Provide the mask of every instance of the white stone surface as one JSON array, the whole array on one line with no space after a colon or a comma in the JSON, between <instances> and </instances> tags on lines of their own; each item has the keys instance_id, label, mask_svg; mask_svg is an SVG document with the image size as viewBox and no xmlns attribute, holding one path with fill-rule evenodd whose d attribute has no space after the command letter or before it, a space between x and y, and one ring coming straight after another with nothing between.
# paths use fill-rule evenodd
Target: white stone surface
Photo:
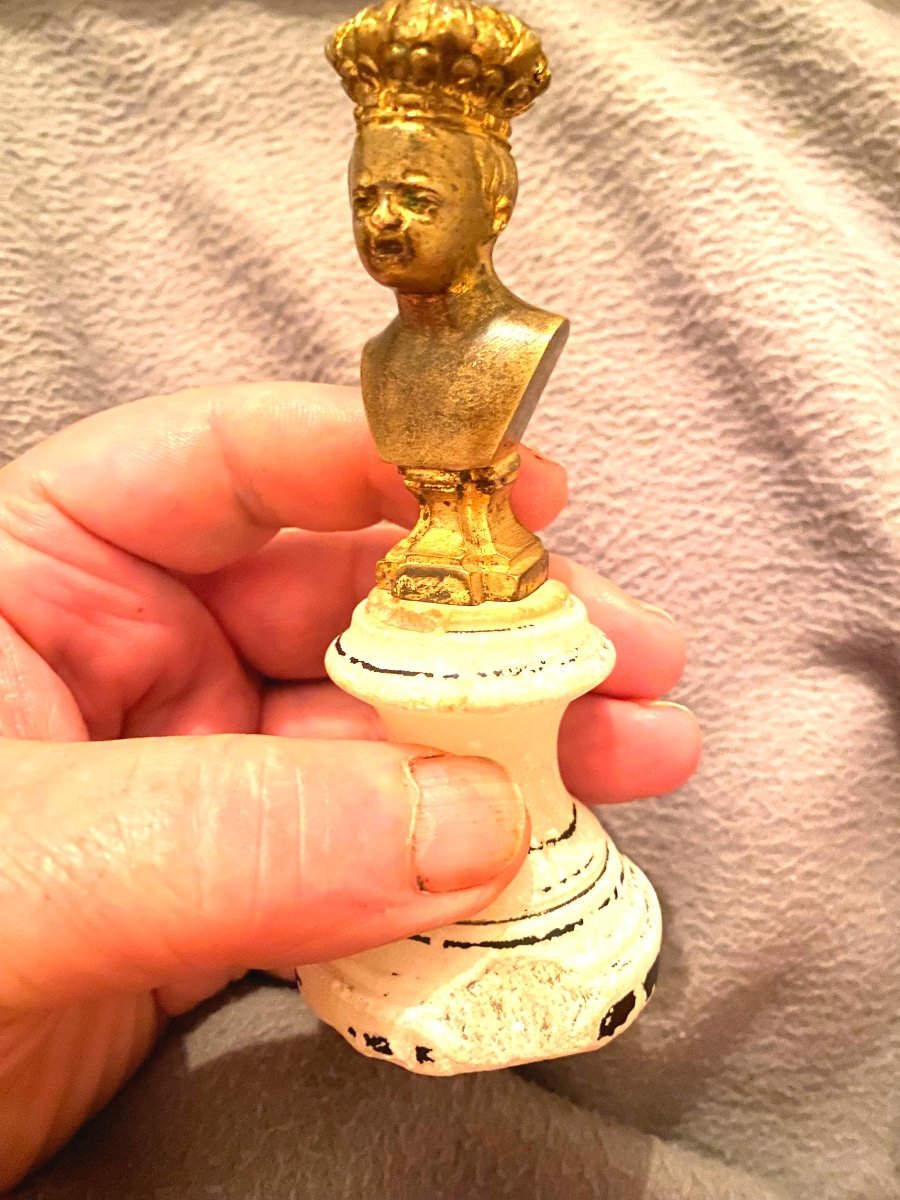
<instances>
[{"instance_id":1,"label":"white stone surface","mask_svg":"<svg viewBox=\"0 0 900 1200\"><path fill-rule=\"evenodd\" d=\"M343 689L377 707L392 739L437 747L451 753L489 757L501 763L521 790L532 819L531 845L523 867L505 892L476 918L328 964L303 967L299 973L303 994L314 1010L361 1052L425 1074L443 1075L497 1068L596 1049L635 1020L652 990L662 924L655 893L641 871L620 855L594 815L566 792L559 774L556 747L559 726L566 704L604 680L616 659L610 642L589 623L584 607L562 584L550 581L525 601L458 608L397 600L377 589L356 611L350 629L335 642L326 659L330 675Z\"/></svg>"}]
</instances>

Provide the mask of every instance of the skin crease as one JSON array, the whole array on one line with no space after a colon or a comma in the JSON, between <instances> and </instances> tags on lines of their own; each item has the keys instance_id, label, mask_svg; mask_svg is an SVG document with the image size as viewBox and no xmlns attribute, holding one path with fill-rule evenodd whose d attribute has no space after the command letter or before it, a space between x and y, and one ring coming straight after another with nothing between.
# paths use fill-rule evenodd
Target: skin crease
<instances>
[{"instance_id":1,"label":"skin crease","mask_svg":"<svg viewBox=\"0 0 900 1200\"><path fill-rule=\"evenodd\" d=\"M7 1189L66 1142L142 1063L172 1013L184 1011L252 967L274 969L349 952L477 912L511 879L527 846L527 825L496 768L438 757L434 785L441 803L466 800L487 824L452 846L460 862L440 862L444 890L420 893L410 868L408 765L429 751L386 744L372 712L339 692L323 677L323 651L369 588L375 562L398 532L381 521L409 524L411 503L395 472L377 459L357 392L318 385L267 384L195 391L124 405L75 424L0 470L0 768L4 781L0 818L0 1187ZM616 643L620 662L607 684L571 706L559 745L566 786L589 802L615 802L678 788L696 768L701 747L696 721L685 709L655 702L678 681L684 667L685 643L674 623L586 569L556 559L554 567ZM565 500L564 474L556 464L527 454L514 501L520 517L536 528L554 519ZM473 867L479 847L494 836L493 866Z\"/></svg>"}]
</instances>

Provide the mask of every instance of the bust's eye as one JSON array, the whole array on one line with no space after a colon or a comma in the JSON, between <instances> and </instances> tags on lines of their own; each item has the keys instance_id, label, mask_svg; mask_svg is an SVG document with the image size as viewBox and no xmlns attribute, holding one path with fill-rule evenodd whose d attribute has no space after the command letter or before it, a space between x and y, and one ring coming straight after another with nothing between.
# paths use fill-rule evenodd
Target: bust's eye
<instances>
[{"instance_id":1,"label":"bust's eye","mask_svg":"<svg viewBox=\"0 0 900 1200\"><path fill-rule=\"evenodd\" d=\"M372 211L376 204L377 198L374 189L359 188L353 193L352 200L353 211L358 215L364 215Z\"/></svg>"},{"instance_id":2,"label":"bust's eye","mask_svg":"<svg viewBox=\"0 0 900 1200\"><path fill-rule=\"evenodd\" d=\"M403 200L404 206L412 213L422 216L433 216L438 209L438 199L429 193L411 188L404 193Z\"/></svg>"}]
</instances>

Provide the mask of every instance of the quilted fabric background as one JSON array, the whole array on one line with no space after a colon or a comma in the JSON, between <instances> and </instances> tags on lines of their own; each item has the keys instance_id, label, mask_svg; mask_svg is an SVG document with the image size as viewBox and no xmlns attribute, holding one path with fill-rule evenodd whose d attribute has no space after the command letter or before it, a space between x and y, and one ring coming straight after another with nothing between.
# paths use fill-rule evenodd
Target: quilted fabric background
<instances>
[{"instance_id":1,"label":"quilted fabric background","mask_svg":"<svg viewBox=\"0 0 900 1200\"><path fill-rule=\"evenodd\" d=\"M519 210L497 253L504 279L523 297L572 316L573 338L530 431L530 441L570 465L574 499L548 540L674 613L691 634L690 670L677 698L695 707L706 729L707 751L698 779L675 796L603 815L616 838L658 884L668 925L659 991L643 1021L603 1054L453 1082L414 1079L353 1055L285 990L247 984L182 1025L139 1077L21 1196L39 1198L426 1200L461 1197L587 1200L890 1200L897 1195L900 875L900 236L900 3L883 0L521 0L515 10L544 34L556 82L514 138L523 181ZM346 0L0 0L0 385L3 450L8 457L64 423L100 407L191 384L276 377L354 382L361 341L389 318L391 298L366 279L353 252L343 183L352 112L320 51L327 32L356 8Z\"/></svg>"}]
</instances>

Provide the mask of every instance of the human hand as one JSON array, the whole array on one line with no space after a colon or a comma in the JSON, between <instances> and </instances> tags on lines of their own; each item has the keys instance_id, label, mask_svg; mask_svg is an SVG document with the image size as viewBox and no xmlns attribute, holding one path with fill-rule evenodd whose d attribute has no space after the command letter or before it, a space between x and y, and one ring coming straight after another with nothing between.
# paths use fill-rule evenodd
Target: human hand
<instances>
[{"instance_id":1,"label":"human hand","mask_svg":"<svg viewBox=\"0 0 900 1200\"><path fill-rule=\"evenodd\" d=\"M498 766L385 743L374 713L324 680L323 653L372 584L375 562L397 536L376 521L412 522L416 509L395 471L377 460L356 392L316 385L277 384L185 392L104 412L70 427L0 470L0 766L5 789L0 809L0 1191L54 1152L121 1086L148 1053L167 1016L187 1009L245 971L337 957L472 915L492 900L518 869L527 846L527 816ZM601 689L570 706L560 740L561 765L569 789L590 804L668 792L688 779L700 755L698 726L687 710L653 702L678 681L685 649L676 625L590 572L558 559L553 564L618 648L617 668ZM566 500L562 468L525 453L514 504L530 528L548 524ZM415 841L415 813L427 812L435 837Z\"/></svg>"}]
</instances>

